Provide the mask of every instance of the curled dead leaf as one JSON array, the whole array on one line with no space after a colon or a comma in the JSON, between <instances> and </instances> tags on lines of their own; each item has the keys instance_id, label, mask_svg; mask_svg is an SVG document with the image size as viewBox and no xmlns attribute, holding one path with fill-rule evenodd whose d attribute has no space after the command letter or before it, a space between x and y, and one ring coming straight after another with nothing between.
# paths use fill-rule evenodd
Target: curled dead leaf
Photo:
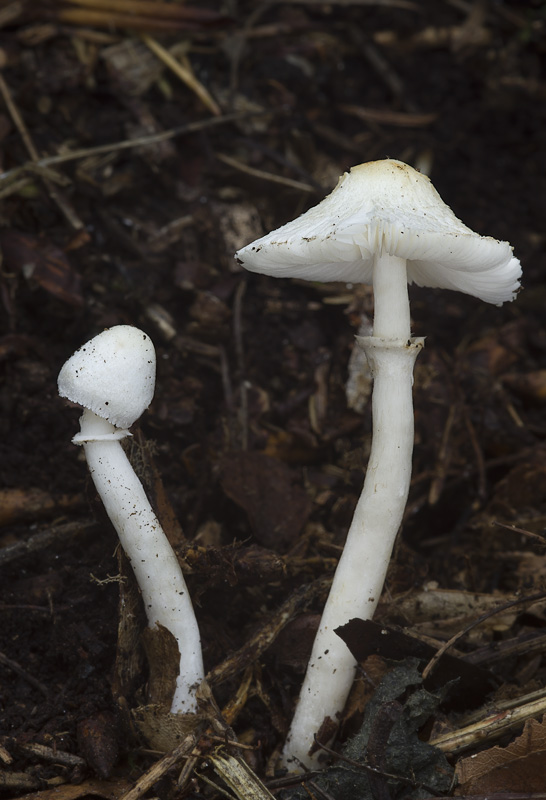
<instances>
[{"instance_id":1,"label":"curled dead leaf","mask_svg":"<svg viewBox=\"0 0 546 800\"><path fill-rule=\"evenodd\" d=\"M223 490L235 503L244 509L247 514L255 536L259 543L274 550L286 548L293 543L306 523L311 511L311 500L305 491L295 483L296 475L288 466L279 461L261 453L238 452L228 457L223 464L221 480Z\"/></svg>"},{"instance_id":2,"label":"curled dead leaf","mask_svg":"<svg viewBox=\"0 0 546 800\"><path fill-rule=\"evenodd\" d=\"M22 273L26 280L37 285L62 302L77 307L83 306L83 299L80 276L71 265L68 259L63 251L47 239L35 237L31 234L8 228L0 233L0 245L7 271Z\"/></svg>"},{"instance_id":3,"label":"curled dead leaf","mask_svg":"<svg viewBox=\"0 0 546 800\"><path fill-rule=\"evenodd\" d=\"M534 719L526 722L522 733L512 743L505 747L496 746L459 761L457 765L457 776L459 780L458 793L463 795L499 792L521 791L530 792L544 790L546 769L546 719L539 721Z\"/></svg>"}]
</instances>

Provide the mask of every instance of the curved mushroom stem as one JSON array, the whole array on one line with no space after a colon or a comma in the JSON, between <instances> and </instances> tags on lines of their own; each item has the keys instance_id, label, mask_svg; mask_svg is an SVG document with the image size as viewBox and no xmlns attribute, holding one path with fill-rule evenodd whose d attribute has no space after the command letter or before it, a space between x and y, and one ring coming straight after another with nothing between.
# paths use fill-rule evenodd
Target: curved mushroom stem
<instances>
[{"instance_id":1,"label":"curved mushroom stem","mask_svg":"<svg viewBox=\"0 0 546 800\"><path fill-rule=\"evenodd\" d=\"M372 447L362 494L357 505L315 640L307 671L283 754L283 763L292 770L297 769L297 761L309 768L317 767L317 753L310 756L309 751L324 720L328 717L336 724L354 680L356 663L345 643L336 635L335 629L356 617L366 620L372 618L381 593L393 547L403 516L410 485L414 431L412 395L412 377L415 360L424 343L424 339L402 340L388 340L375 337L357 337L357 344L365 350L374 378L372 403L373 423Z\"/></svg>"},{"instance_id":2,"label":"curved mushroom stem","mask_svg":"<svg viewBox=\"0 0 546 800\"><path fill-rule=\"evenodd\" d=\"M188 590L179 563L149 502L142 486L120 444L119 437L128 434L86 409L80 419L81 432L74 439L75 443L83 445L91 476L109 517L117 532L122 546L130 562L141 591L150 628L160 624L171 632L177 640L180 656L180 668L171 708L172 713L188 713L197 711L196 689L204 677L204 672L199 631Z\"/></svg>"}]
</instances>

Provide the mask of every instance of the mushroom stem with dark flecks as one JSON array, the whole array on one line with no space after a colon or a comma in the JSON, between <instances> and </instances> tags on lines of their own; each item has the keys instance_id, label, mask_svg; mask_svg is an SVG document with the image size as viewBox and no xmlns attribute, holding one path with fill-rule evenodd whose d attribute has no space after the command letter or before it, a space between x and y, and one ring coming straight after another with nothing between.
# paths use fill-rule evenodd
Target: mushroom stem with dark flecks
<instances>
[{"instance_id":1,"label":"mushroom stem with dark flecks","mask_svg":"<svg viewBox=\"0 0 546 800\"><path fill-rule=\"evenodd\" d=\"M192 713L197 710L196 691L204 676L204 672L199 631L188 590L177 558L120 443L120 439L131 435L126 428L130 427L149 405L153 397L155 382L155 352L150 337L134 327L120 325L105 331L80 348L64 365L58 377L59 394L84 407L79 432L72 441L83 446L91 476L134 572L141 592L150 628L162 625L176 638L180 654L179 672L171 707L172 712Z\"/></svg>"},{"instance_id":2,"label":"mushroom stem with dark flecks","mask_svg":"<svg viewBox=\"0 0 546 800\"><path fill-rule=\"evenodd\" d=\"M478 235L465 226L442 201L429 179L404 163L389 159L360 165L341 177L334 191L319 204L294 221L246 246L235 255L244 268L276 277L295 277L318 281L341 281L373 284L375 312L372 337L357 337L357 345L364 349L374 378L372 447L364 485L320 623L283 756L283 763L291 769L318 766L318 753L313 740L325 720L338 721L355 676L355 659L335 631L353 618L371 619L378 603L396 536L400 526L409 491L413 444L412 374L415 360L425 341L411 338L408 284L458 290L497 305L514 298L519 288L520 265L508 243Z\"/></svg>"}]
</instances>

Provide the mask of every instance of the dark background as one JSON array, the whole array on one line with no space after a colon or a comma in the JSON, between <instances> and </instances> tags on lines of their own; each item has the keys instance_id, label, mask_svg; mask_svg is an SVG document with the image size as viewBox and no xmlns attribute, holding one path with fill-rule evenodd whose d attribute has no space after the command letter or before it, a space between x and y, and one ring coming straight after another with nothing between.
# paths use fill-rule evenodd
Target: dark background
<instances>
[{"instance_id":1,"label":"dark background","mask_svg":"<svg viewBox=\"0 0 546 800\"><path fill-rule=\"evenodd\" d=\"M332 572L362 484L370 437L369 403L359 412L348 408L345 391L354 334L374 305L369 288L281 281L243 273L232 258L236 249L316 204L351 165L389 156L426 169L442 197L468 226L482 234L510 241L523 266L523 291L514 303L496 308L456 293L410 289L414 334L428 337L415 372L416 437L414 474L407 515L378 617L411 627L419 621L396 610L396 601L428 586L506 598L542 588L543 550L540 540L493 525L498 521L541 535L546 520L546 289L544 284L546 91L544 74L546 6L543 2L423 2L334 2L208 3L219 19L193 21L193 29L163 32L152 13L138 30L108 19L63 17L71 3L0 4L2 99L0 103L0 243L4 257L0 277L0 570L0 652L12 662L0 664L1 732L23 742L38 742L90 757L84 723L107 714L110 741L122 739L120 772L135 778L148 761L128 766L123 754L136 746L124 735L112 689L116 654L118 581L101 583L118 572L115 536L94 495L81 454L69 441L78 428L78 410L56 396L56 375L73 350L106 327L122 323L141 327L152 337L158 353L157 395L140 423L136 449L146 480L154 462L156 502L187 571L202 629L207 670L241 646L296 589ZM259 773L286 729L323 597L317 596L254 665L253 693L234 726L246 742L258 745L253 764ZM501 683L523 693L543 684L542 656L511 661L498 668ZM215 113L151 52L150 37L187 64L218 106ZM540 608L464 643L463 649L543 629ZM76 159L20 171L33 160L24 140L30 138L38 158L91 149ZM131 707L142 702L147 670L139 661L127 700ZM163 142L120 149L117 144L166 131L179 131ZM52 541L8 556L9 547L46 533ZM221 707L234 693L241 674L214 688ZM32 763L38 789L59 770ZM427 632L440 641L453 632L429 618ZM31 769L19 753L18 770Z\"/></svg>"}]
</instances>

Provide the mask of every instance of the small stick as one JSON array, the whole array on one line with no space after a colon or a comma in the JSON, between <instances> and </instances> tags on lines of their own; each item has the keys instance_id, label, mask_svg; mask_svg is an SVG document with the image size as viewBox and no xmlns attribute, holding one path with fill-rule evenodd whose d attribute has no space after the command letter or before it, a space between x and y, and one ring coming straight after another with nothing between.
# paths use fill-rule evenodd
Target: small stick
<instances>
[{"instance_id":1,"label":"small stick","mask_svg":"<svg viewBox=\"0 0 546 800\"><path fill-rule=\"evenodd\" d=\"M514 600L504 604L500 605L494 609L483 614L449 639L435 654L423 671L422 675L423 681L429 676L436 666L441 658L453 645L474 628L489 618L508 609L521 604L531 604L535 602L546 598L546 592L542 592Z\"/></svg>"},{"instance_id":2,"label":"small stick","mask_svg":"<svg viewBox=\"0 0 546 800\"><path fill-rule=\"evenodd\" d=\"M0 663L7 667L25 680L32 686L40 691L47 697L49 696L49 691L47 687L32 675L19 664L0 651Z\"/></svg>"},{"instance_id":3,"label":"small stick","mask_svg":"<svg viewBox=\"0 0 546 800\"><path fill-rule=\"evenodd\" d=\"M230 755L215 754L208 757L214 771L233 792L239 800L274 800L273 796L244 760ZM233 796L211 781L205 778L206 782L212 785L229 799Z\"/></svg>"},{"instance_id":4,"label":"small stick","mask_svg":"<svg viewBox=\"0 0 546 800\"><path fill-rule=\"evenodd\" d=\"M224 154L216 153L216 157L225 164L254 177L271 182L276 183L305 192L315 192L317 189L309 184L262 170L250 167L242 162Z\"/></svg>"},{"instance_id":5,"label":"small stick","mask_svg":"<svg viewBox=\"0 0 546 800\"><path fill-rule=\"evenodd\" d=\"M134 786L118 800L138 800L162 777L172 768L176 766L180 760L190 755L197 742L197 737L195 733L191 733L185 737L179 745L170 753L166 755L152 766L149 770L142 775Z\"/></svg>"},{"instance_id":6,"label":"small stick","mask_svg":"<svg viewBox=\"0 0 546 800\"><path fill-rule=\"evenodd\" d=\"M418 113L400 112L362 107L351 105L343 105L338 108L344 112L363 120L380 124L390 125L396 127L419 127L428 125L435 121L437 117L437 113Z\"/></svg>"},{"instance_id":7,"label":"small stick","mask_svg":"<svg viewBox=\"0 0 546 800\"><path fill-rule=\"evenodd\" d=\"M205 8L191 7L175 4L145 0L68 0L74 5L86 7L96 10L104 10L123 13L133 16L149 16L153 18L161 18L171 20L181 19L203 24L220 21L223 16L216 12ZM130 17L127 24L130 25Z\"/></svg>"},{"instance_id":8,"label":"small stick","mask_svg":"<svg viewBox=\"0 0 546 800\"><path fill-rule=\"evenodd\" d=\"M39 157L24 121L12 97L10 90L1 73L0 74L0 91L4 100L7 109L23 141L27 151L33 161L37 161Z\"/></svg>"},{"instance_id":9,"label":"small stick","mask_svg":"<svg viewBox=\"0 0 546 800\"><path fill-rule=\"evenodd\" d=\"M538 653L544 653L546 650L546 633L543 629L538 632L524 634L502 642L493 642L469 654L465 655L464 659L467 663L479 666L488 666L493 664L497 665L500 660L516 656L527 656ZM496 708L501 707L496 702ZM546 693L546 689L539 690ZM517 700L520 702L521 698Z\"/></svg>"},{"instance_id":10,"label":"small stick","mask_svg":"<svg viewBox=\"0 0 546 800\"><path fill-rule=\"evenodd\" d=\"M7 736L2 738L4 745L8 744L12 744L16 747L18 751L35 756L45 761L68 766L77 766L82 767L86 765L86 760L78 756L68 752L59 750L43 745L35 743L25 743Z\"/></svg>"},{"instance_id":11,"label":"small stick","mask_svg":"<svg viewBox=\"0 0 546 800\"><path fill-rule=\"evenodd\" d=\"M209 672L206 678L207 683L211 685L222 683L243 670L263 653L273 642L280 632L295 614L303 610L320 595L326 592L331 582L331 579L319 579L294 592L272 616L266 625L258 630L242 647L223 662Z\"/></svg>"},{"instance_id":12,"label":"small stick","mask_svg":"<svg viewBox=\"0 0 546 800\"><path fill-rule=\"evenodd\" d=\"M429 505L435 505L440 498L448 472L450 461L449 445L452 431L458 412L457 404L452 402L444 428L433 479L430 486L428 498Z\"/></svg>"},{"instance_id":13,"label":"small stick","mask_svg":"<svg viewBox=\"0 0 546 800\"><path fill-rule=\"evenodd\" d=\"M31 159L35 163L39 161L39 156L22 117L13 99L8 86L0 72L0 92L10 115L22 138L26 149ZM80 230L84 228L84 223L80 220L72 206L62 197L53 182L42 176L43 182L51 198L56 204L63 215L70 225L76 230Z\"/></svg>"},{"instance_id":14,"label":"small stick","mask_svg":"<svg viewBox=\"0 0 546 800\"><path fill-rule=\"evenodd\" d=\"M12 182L0 191L0 201L11 195L20 192L33 182L30 177L26 177Z\"/></svg>"},{"instance_id":15,"label":"small stick","mask_svg":"<svg viewBox=\"0 0 546 800\"><path fill-rule=\"evenodd\" d=\"M214 115L219 116L222 114L221 109L205 87L196 78L188 62L188 65L184 65L176 59L157 41L147 34L143 34L142 39L144 42L155 55L196 94L203 103Z\"/></svg>"},{"instance_id":16,"label":"small stick","mask_svg":"<svg viewBox=\"0 0 546 800\"><path fill-rule=\"evenodd\" d=\"M170 19L154 19L149 16L140 16L113 12L105 10L97 10L82 8L61 8L56 13L56 19L70 25L82 25L102 27L110 29L115 28L126 28L136 30L153 30L157 32L171 32L176 30L183 31L194 30L201 27L193 22Z\"/></svg>"},{"instance_id":17,"label":"small stick","mask_svg":"<svg viewBox=\"0 0 546 800\"><path fill-rule=\"evenodd\" d=\"M478 476L478 496L481 501L485 500L487 483L485 461L482 448L479 443L474 426L472 422L467 408L463 405L463 418L475 456L476 462L476 469Z\"/></svg>"},{"instance_id":18,"label":"small stick","mask_svg":"<svg viewBox=\"0 0 546 800\"><path fill-rule=\"evenodd\" d=\"M511 525L499 522L500 521L494 521L493 524L494 525L513 532L521 534L530 538L542 544L542 545L546 544L546 537L531 531Z\"/></svg>"},{"instance_id":19,"label":"small stick","mask_svg":"<svg viewBox=\"0 0 546 800\"><path fill-rule=\"evenodd\" d=\"M456 754L475 745L481 745L493 739L499 738L508 731L520 725L526 720L543 715L546 710L546 698L540 699L523 705L518 708L493 713L480 721L455 731L447 732L428 743L445 753Z\"/></svg>"},{"instance_id":20,"label":"small stick","mask_svg":"<svg viewBox=\"0 0 546 800\"><path fill-rule=\"evenodd\" d=\"M80 149L59 155L45 157L34 163L28 163L0 174L0 182L12 180L17 176L28 170L34 170L38 167L45 167L66 162L124 150L152 145L172 138L197 132L216 125L227 123L265 114L264 110L256 113L238 112L218 118L202 120L165 131L160 133L93 147Z\"/></svg>"},{"instance_id":21,"label":"small stick","mask_svg":"<svg viewBox=\"0 0 546 800\"><path fill-rule=\"evenodd\" d=\"M76 534L88 532L96 526L96 521L85 520L80 522L72 523L49 527L34 534L28 539L17 541L0 549L0 566L4 565L29 554L39 552L49 547L56 542L61 543L73 541Z\"/></svg>"}]
</instances>

